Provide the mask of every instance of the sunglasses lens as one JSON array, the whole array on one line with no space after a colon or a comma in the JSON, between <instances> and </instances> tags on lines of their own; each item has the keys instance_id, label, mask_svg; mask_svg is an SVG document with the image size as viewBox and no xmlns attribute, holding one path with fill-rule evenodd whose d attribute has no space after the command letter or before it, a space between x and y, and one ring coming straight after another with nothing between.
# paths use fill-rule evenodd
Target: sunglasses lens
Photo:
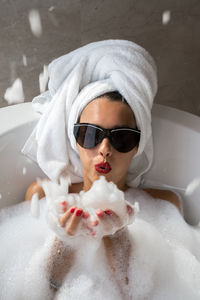
<instances>
[{"instance_id":1,"label":"sunglasses lens","mask_svg":"<svg viewBox=\"0 0 200 300\"><path fill-rule=\"evenodd\" d=\"M116 150L120 152L125 153L130 151L138 145L140 140L140 133L129 130L117 130L112 132L112 140L111 142L113 146Z\"/></svg>"},{"instance_id":2,"label":"sunglasses lens","mask_svg":"<svg viewBox=\"0 0 200 300\"><path fill-rule=\"evenodd\" d=\"M85 125L81 126L74 126L74 135L77 142L81 147L88 149L95 147L100 141L101 135L101 131L97 128L91 126Z\"/></svg>"},{"instance_id":3,"label":"sunglasses lens","mask_svg":"<svg viewBox=\"0 0 200 300\"><path fill-rule=\"evenodd\" d=\"M77 142L81 147L88 149L90 149L94 147L100 143L107 134L105 135L104 131L93 126L89 124L88 125L84 125L76 124L74 127L74 135ZM125 129L122 129L118 130L114 130L109 133L109 139L112 145L116 150L120 152L125 153L130 151L138 145L140 140L140 134L141 133L130 130Z\"/></svg>"}]
</instances>

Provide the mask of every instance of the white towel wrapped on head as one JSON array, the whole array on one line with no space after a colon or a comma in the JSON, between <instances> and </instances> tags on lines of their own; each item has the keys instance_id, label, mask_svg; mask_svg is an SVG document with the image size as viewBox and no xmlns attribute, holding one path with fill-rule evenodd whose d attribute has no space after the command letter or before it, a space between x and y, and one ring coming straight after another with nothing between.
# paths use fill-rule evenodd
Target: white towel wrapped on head
<instances>
[{"instance_id":1,"label":"white towel wrapped on head","mask_svg":"<svg viewBox=\"0 0 200 300\"><path fill-rule=\"evenodd\" d=\"M33 99L33 107L42 114L40 119L36 127L23 148L22 152L37 162L40 167L51 180L57 180L61 173L65 171L71 178L72 182L82 182L82 176L81 163L76 147L76 143L73 133L73 127L85 106L93 99L107 92L118 91L127 101L134 113L138 127L141 131L141 137L138 152L132 160L128 173L127 182L129 186L136 186L140 183L141 175L145 173L150 167L153 159L153 150L151 124L151 110L154 97L157 91L157 80L156 67L152 58L146 50L131 41L121 40L106 40L89 44L56 59L48 67L49 76L48 91L47 91Z\"/></svg>"}]
</instances>

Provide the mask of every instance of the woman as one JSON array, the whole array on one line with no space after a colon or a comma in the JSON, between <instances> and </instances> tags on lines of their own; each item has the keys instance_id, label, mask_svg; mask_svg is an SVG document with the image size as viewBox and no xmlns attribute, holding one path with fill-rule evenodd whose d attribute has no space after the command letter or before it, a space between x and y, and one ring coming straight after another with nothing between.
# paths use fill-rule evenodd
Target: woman
<instances>
[{"instance_id":1,"label":"woman","mask_svg":"<svg viewBox=\"0 0 200 300\"><path fill-rule=\"evenodd\" d=\"M89 190L95 180L102 176L116 184L118 188L126 193L132 186L137 187L143 174L149 169L152 159L151 131L147 131L151 127L150 110L156 90L155 86L156 74L153 61L144 49L129 41L114 41L110 40L91 44L80 49L57 61L50 69L50 79L49 90L57 85L57 90L52 97L52 103L48 110L48 117L57 120L52 128L45 120L45 112L37 129L37 135L42 129L47 135L37 139L37 161L46 174L52 179L51 174L55 174L54 165L46 164L47 159L63 148L51 150L48 154L44 150L52 139L52 130L59 132L64 128L57 128L65 109L65 121L68 126L68 143L71 149L67 153L70 159L66 164L61 166L56 173L60 175L64 173L70 174L73 179L74 173L79 174L79 179L72 181L69 192L76 193ZM112 236L104 236L103 240L107 258L112 271L123 295L124 286L128 285L129 280L127 271L130 251L130 246L127 229L125 228ZM56 239L47 266L51 286L57 290L62 283L63 278L73 265L74 252L64 246L62 242ZM85 216L85 212L76 206L72 211L70 207L59 221L68 235L72 236L77 234L78 226ZM181 206L178 196L171 191L146 188L142 190L155 198L162 199L172 203L181 211ZM118 225L118 216L112 211L98 211L97 216L98 222L102 222L105 226L110 226L109 218ZM30 200L34 193L38 193L40 199L45 196L43 189L35 181L26 191L26 200ZM73 65L74 69L79 67L77 72L79 88L76 92L69 95L69 91L74 79L71 72ZM119 276L117 261L123 258L123 281ZM61 78L59 84L55 74L59 70L65 73L62 77L67 78L66 82ZM72 165L76 165L77 156L81 163L81 170L72 169ZM72 64L68 73L62 69L63 59L65 64ZM63 109L62 103L66 103L67 97L70 104L66 104L71 108ZM108 79L108 70L113 83L101 82ZM87 57L84 62L76 61L76 57L82 57ZM90 97L85 89L89 88L91 83L96 85L90 88ZM72 126L75 142L75 147L72 143ZM132 214L131 207L127 206L127 213ZM120 47L120 51L112 53L114 48ZM96 57L98 53L101 57L101 64ZM123 250L119 253L118 248L119 242ZM96 58L95 68L91 68L91 60L93 65ZM116 77L116 65L120 72ZM124 58L128 58L128 62L121 59L120 55ZM71 147L76 152L76 158L72 152ZM141 165L147 159L146 166ZM58 260L61 254L64 260ZM120 62L125 69L121 70ZM105 59L107 53L108 66ZM62 102L58 107L58 101ZM97 93L93 92L96 87ZM27 154L27 150L22 151ZM89 51L90 57L87 56ZM145 152L146 156L142 156Z\"/></svg>"},{"instance_id":2,"label":"woman","mask_svg":"<svg viewBox=\"0 0 200 300\"><path fill-rule=\"evenodd\" d=\"M126 183L126 179L129 166L131 160L138 150L138 134L136 121L132 111L127 103L122 100L122 96L117 92L112 92L101 96L90 102L84 109L80 117L78 125L91 124L86 126L94 126L95 131L100 127L106 129L115 129L130 128L137 131L132 131L134 143L131 146L130 133L129 131L124 130L123 135L128 135L123 138L124 144L121 144L126 152L121 152L117 150L108 137L99 140L96 145L91 144L87 150L84 145L84 138L87 139L86 135L80 133L76 136L77 142L77 146L82 164L83 178L83 182L72 184L69 192L74 193L78 193L83 190L88 191L91 187L92 183L101 176L105 176L107 180L115 183L121 191L125 191L130 189ZM48 272L52 274L50 280L52 286L57 289L66 273L72 265L73 259L73 252L69 249L63 249L63 244L56 239L53 251L51 257L54 256L54 261L50 260L48 267ZM126 230L111 236L108 236L103 238L108 260L116 278L118 273L115 265L120 258L116 246L119 243L124 246L123 257L126 257L126 264L124 266L124 282L118 281L122 290L124 284L128 284L127 270L128 262L128 258L130 250L124 240L128 239ZM63 227L66 227L66 234L73 235L77 234L78 225L84 218L84 212L77 207L72 214L70 209L65 213L60 221ZM153 197L169 201L175 205L180 209L180 203L177 195L170 191L165 190L147 189L143 189ZM31 199L32 195L37 192L40 198L45 196L41 186L34 182L28 189L26 195L26 200ZM109 218L113 218L114 222L117 222L117 216L112 212L97 211L97 217L100 222L106 222ZM55 254L58 250L62 250L64 261L59 265ZM122 138L121 132L119 138ZM69 266L69 260L71 263Z\"/></svg>"}]
</instances>

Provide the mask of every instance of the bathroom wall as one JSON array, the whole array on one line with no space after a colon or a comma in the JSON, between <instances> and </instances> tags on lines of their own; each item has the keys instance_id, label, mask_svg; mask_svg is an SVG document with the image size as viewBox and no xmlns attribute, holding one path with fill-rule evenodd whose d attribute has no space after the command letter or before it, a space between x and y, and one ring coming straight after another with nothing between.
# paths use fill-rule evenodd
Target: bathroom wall
<instances>
[{"instance_id":1,"label":"bathroom wall","mask_svg":"<svg viewBox=\"0 0 200 300\"><path fill-rule=\"evenodd\" d=\"M12 85L16 78L20 78L22 82L25 101L31 101L33 97L39 93L38 77L43 70L43 66L48 64L51 60L80 46L94 41L106 39L126 39L134 41L145 47L154 57L158 65L159 89L155 102L181 109L200 116L200 0L194 0L76 0L0 0L0 107L8 106L8 102L3 99L6 89ZM41 34L34 35L30 27L29 14L32 9L37 9L40 14L42 29Z\"/></svg>"}]
</instances>

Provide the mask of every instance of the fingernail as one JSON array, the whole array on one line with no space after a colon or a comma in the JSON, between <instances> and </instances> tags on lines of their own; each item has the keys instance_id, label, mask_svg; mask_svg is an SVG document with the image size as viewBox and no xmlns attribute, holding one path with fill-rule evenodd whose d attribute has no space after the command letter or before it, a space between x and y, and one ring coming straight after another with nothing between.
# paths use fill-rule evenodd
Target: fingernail
<instances>
[{"instance_id":1,"label":"fingernail","mask_svg":"<svg viewBox=\"0 0 200 300\"><path fill-rule=\"evenodd\" d=\"M67 204L66 201L63 201L61 202L62 208L63 213L66 212L67 208Z\"/></svg>"},{"instance_id":2,"label":"fingernail","mask_svg":"<svg viewBox=\"0 0 200 300\"><path fill-rule=\"evenodd\" d=\"M99 218L103 218L104 214L105 213L101 210L98 210L96 213Z\"/></svg>"},{"instance_id":3,"label":"fingernail","mask_svg":"<svg viewBox=\"0 0 200 300\"><path fill-rule=\"evenodd\" d=\"M67 208L65 207L62 208L63 213L67 211Z\"/></svg>"},{"instance_id":4,"label":"fingernail","mask_svg":"<svg viewBox=\"0 0 200 300\"><path fill-rule=\"evenodd\" d=\"M74 212L76 208L77 207L72 207L70 210L71 213L75 213Z\"/></svg>"},{"instance_id":5,"label":"fingernail","mask_svg":"<svg viewBox=\"0 0 200 300\"><path fill-rule=\"evenodd\" d=\"M128 214L131 214L133 211L133 209L129 206L127 206L127 210Z\"/></svg>"},{"instance_id":6,"label":"fingernail","mask_svg":"<svg viewBox=\"0 0 200 300\"><path fill-rule=\"evenodd\" d=\"M75 216L81 216L83 212L83 210L81 209L77 209L75 214L77 215Z\"/></svg>"},{"instance_id":7,"label":"fingernail","mask_svg":"<svg viewBox=\"0 0 200 300\"><path fill-rule=\"evenodd\" d=\"M105 210L105 212L104 210L105 214L110 215L113 213L109 210Z\"/></svg>"},{"instance_id":8,"label":"fingernail","mask_svg":"<svg viewBox=\"0 0 200 300\"><path fill-rule=\"evenodd\" d=\"M92 222L91 221L91 225L95 227L96 226L100 223L98 222L100 221L96 220Z\"/></svg>"},{"instance_id":9,"label":"fingernail","mask_svg":"<svg viewBox=\"0 0 200 300\"><path fill-rule=\"evenodd\" d=\"M88 219L87 218L89 217L89 213L87 212L83 212L82 218Z\"/></svg>"}]
</instances>

